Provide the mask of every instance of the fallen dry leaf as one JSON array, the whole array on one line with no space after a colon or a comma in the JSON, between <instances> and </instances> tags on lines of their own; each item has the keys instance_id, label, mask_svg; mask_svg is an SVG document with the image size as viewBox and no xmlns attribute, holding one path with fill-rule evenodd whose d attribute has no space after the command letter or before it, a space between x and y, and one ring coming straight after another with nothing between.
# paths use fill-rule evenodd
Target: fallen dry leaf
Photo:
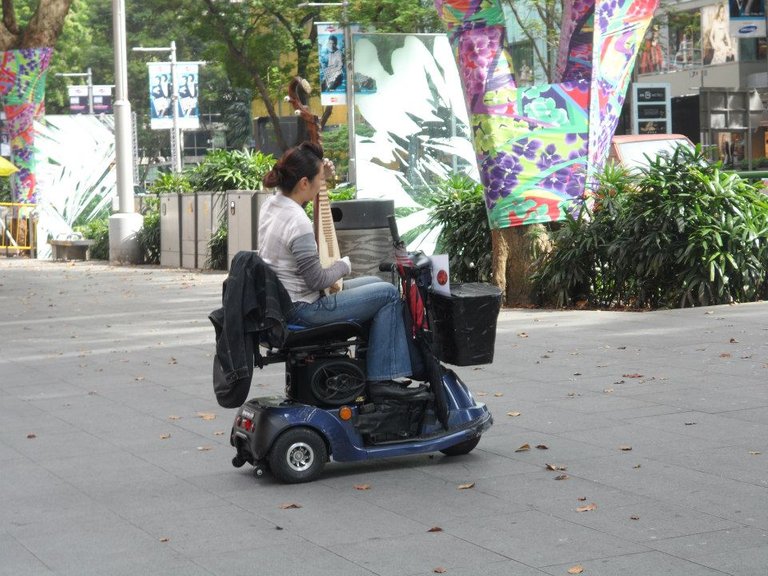
<instances>
[{"instance_id":1,"label":"fallen dry leaf","mask_svg":"<svg viewBox=\"0 0 768 576\"><path fill-rule=\"evenodd\" d=\"M368 484L357 484L353 486L356 490L365 491L363 490L368 490L372 487Z\"/></svg>"},{"instance_id":2,"label":"fallen dry leaf","mask_svg":"<svg viewBox=\"0 0 768 576\"><path fill-rule=\"evenodd\" d=\"M443 567L436 567L433 571L434 573L438 573L441 574L447 572L447 570Z\"/></svg>"},{"instance_id":3,"label":"fallen dry leaf","mask_svg":"<svg viewBox=\"0 0 768 576\"><path fill-rule=\"evenodd\" d=\"M592 511L596 509L597 509L597 505L595 503L591 503L586 505L578 507L576 510L578 512L583 512Z\"/></svg>"},{"instance_id":4,"label":"fallen dry leaf","mask_svg":"<svg viewBox=\"0 0 768 576\"><path fill-rule=\"evenodd\" d=\"M523 338L528 338L528 334L524 332L520 332L522 333L518 333L518 337Z\"/></svg>"},{"instance_id":5,"label":"fallen dry leaf","mask_svg":"<svg viewBox=\"0 0 768 576\"><path fill-rule=\"evenodd\" d=\"M639 516L635 515L630 516L630 519L633 520L638 520L640 519Z\"/></svg>"},{"instance_id":6,"label":"fallen dry leaf","mask_svg":"<svg viewBox=\"0 0 768 576\"><path fill-rule=\"evenodd\" d=\"M721 358L731 358L731 354L729 353L722 353L718 356Z\"/></svg>"},{"instance_id":7,"label":"fallen dry leaf","mask_svg":"<svg viewBox=\"0 0 768 576\"><path fill-rule=\"evenodd\" d=\"M428 532L442 532L443 530L441 527L435 526L428 530Z\"/></svg>"},{"instance_id":8,"label":"fallen dry leaf","mask_svg":"<svg viewBox=\"0 0 768 576\"><path fill-rule=\"evenodd\" d=\"M587 498L585 497L578 497L577 500L582 502L587 500Z\"/></svg>"},{"instance_id":9,"label":"fallen dry leaf","mask_svg":"<svg viewBox=\"0 0 768 576\"><path fill-rule=\"evenodd\" d=\"M568 569L568 573L571 574L580 574L584 571L583 567L579 565L575 565Z\"/></svg>"},{"instance_id":10,"label":"fallen dry leaf","mask_svg":"<svg viewBox=\"0 0 768 576\"><path fill-rule=\"evenodd\" d=\"M542 450L547 450L549 449L547 445L541 444L540 444L536 446L537 449Z\"/></svg>"},{"instance_id":11,"label":"fallen dry leaf","mask_svg":"<svg viewBox=\"0 0 768 576\"><path fill-rule=\"evenodd\" d=\"M160 437L161 440L166 440L172 437L170 433L163 433L165 434L161 434Z\"/></svg>"},{"instance_id":12,"label":"fallen dry leaf","mask_svg":"<svg viewBox=\"0 0 768 576\"><path fill-rule=\"evenodd\" d=\"M549 464L546 464L545 466L547 470L554 471L563 471L567 470L567 467L565 466Z\"/></svg>"},{"instance_id":13,"label":"fallen dry leaf","mask_svg":"<svg viewBox=\"0 0 768 576\"><path fill-rule=\"evenodd\" d=\"M488 393L486 392L477 392L476 395L480 397L483 397L488 395Z\"/></svg>"},{"instance_id":14,"label":"fallen dry leaf","mask_svg":"<svg viewBox=\"0 0 768 576\"><path fill-rule=\"evenodd\" d=\"M213 420L216 418L216 414L207 412L198 412L196 416L204 420Z\"/></svg>"},{"instance_id":15,"label":"fallen dry leaf","mask_svg":"<svg viewBox=\"0 0 768 576\"><path fill-rule=\"evenodd\" d=\"M635 469L637 469L641 468L641 464L638 464L632 467Z\"/></svg>"},{"instance_id":16,"label":"fallen dry leaf","mask_svg":"<svg viewBox=\"0 0 768 576\"><path fill-rule=\"evenodd\" d=\"M182 419L180 418L182 417L175 415L172 415L168 416L168 419L173 421Z\"/></svg>"},{"instance_id":17,"label":"fallen dry leaf","mask_svg":"<svg viewBox=\"0 0 768 576\"><path fill-rule=\"evenodd\" d=\"M641 378L644 376L641 374L637 373L634 373L630 374L623 374L622 377L627 378Z\"/></svg>"},{"instance_id":18,"label":"fallen dry leaf","mask_svg":"<svg viewBox=\"0 0 768 576\"><path fill-rule=\"evenodd\" d=\"M732 343L736 343L740 342L738 340L734 338L730 338L729 342Z\"/></svg>"},{"instance_id":19,"label":"fallen dry leaf","mask_svg":"<svg viewBox=\"0 0 768 576\"><path fill-rule=\"evenodd\" d=\"M171 357L168 363L169 364L177 364L177 362L176 358L172 357Z\"/></svg>"},{"instance_id":20,"label":"fallen dry leaf","mask_svg":"<svg viewBox=\"0 0 768 576\"><path fill-rule=\"evenodd\" d=\"M169 542L170 539L167 537L162 537L158 540L163 543Z\"/></svg>"},{"instance_id":21,"label":"fallen dry leaf","mask_svg":"<svg viewBox=\"0 0 768 576\"><path fill-rule=\"evenodd\" d=\"M197 447L197 450L201 452L211 451L212 449L212 447L208 446L201 446Z\"/></svg>"},{"instance_id":22,"label":"fallen dry leaf","mask_svg":"<svg viewBox=\"0 0 768 576\"><path fill-rule=\"evenodd\" d=\"M602 391L605 393L613 393L614 391L614 389L612 388L607 388Z\"/></svg>"},{"instance_id":23,"label":"fallen dry leaf","mask_svg":"<svg viewBox=\"0 0 768 576\"><path fill-rule=\"evenodd\" d=\"M630 451L632 450L632 446L626 445L620 445L619 448L619 450L624 451Z\"/></svg>"},{"instance_id":24,"label":"fallen dry leaf","mask_svg":"<svg viewBox=\"0 0 768 576\"><path fill-rule=\"evenodd\" d=\"M298 504L294 503L284 503L279 506L280 509L297 509L302 508L302 506Z\"/></svg>"},{"instance_id":25,"label":"fallen dry leaf","mask_svg":"<svg viewBox=\"0 0 768 576\"><path fill-rule=\"evenodd\" d=\"M507 415L511 417L516 417L521 415L521 413L516 411L512 411L507 413Z\"/></svg>"},{"instance_id":26,"label":"fallen dry leaf","mask_svg":"<svg viewBox=\"0 0 768 576\"><path fill-rule=\"evenodd\" d=\"M470 482L468 483L460 484L457 488L457 489L462 490L470 489L474 488L475 484L474 482Z\"/></svg>"},{"instance_id":27,"label":"fallen dry leaf","mask_svg":"<svg viewBox=\"0 0 768 576\"><path fill-rule=\"evenodd\" d=\"M500 392L496 392L495 394L494 392L494 397L502 397L503 395L504 394Z\"/></svg>"},{"instance_id":28,"label":"fallen dry leaf","mask_svg":"<svg viewBox=\"0 0 768 576\"><path fill-rule=\"evenodd\" d=\"M759 451L750 451L749 454L752 455L759 455L762 453Z\"/></svg>"},{"instance_id":29,"label":"fallen dry leaf","mask_svg":"<svg viewBox=\"0 0 768 576\"><path fill-rule=\"evenodd\" d=\"M569 478L570 477L566 474L562 474L555 477L554 480L559 481L565 480Z\"/></svg>"},{"instance_id":30,"label":"fallen dry leaf","mask_svg":"<svg viewBox=\"0 0 768 576\"><path fill-rule=\"evenodd\" d=\"M214 436L221 436L225 435L225 431L215 431L214 434Z\"/></svg>"},{"instance_id":31,"label":"fallen dry leaf","mask_svg":"<svg viewBox=\"0 0 768 576\"><path fill-rule=\"evenodd\" d=\"M136 381L142 381L146 378L143 376L138 376L133 379Z\"/></svg>"},{"instance_id":32,"label":"fallen dry leaf","mask_svg":"<svg viewBox=\"0 0 768 576\"><path fill-rule=\"evenodd\" d=\"M515 452L522 452L529 451L530 449L530 445L526 443L527 444L524 444L515 450Z\"/></svg>"}]
</instances>

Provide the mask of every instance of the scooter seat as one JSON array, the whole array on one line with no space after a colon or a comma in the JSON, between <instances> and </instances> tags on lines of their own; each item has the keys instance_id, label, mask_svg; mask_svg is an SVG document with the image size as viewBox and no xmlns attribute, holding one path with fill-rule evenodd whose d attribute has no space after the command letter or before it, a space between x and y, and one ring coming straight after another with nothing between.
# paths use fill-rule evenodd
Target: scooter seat
<instances>
[{"instance_id":1,"label":"scooter seat","mask_svg":"<svg viewBox=\"0 0 768 576\"><path fill-rule=\"evenodd\" d=\"M354 338L364 336L364 329L360 324L350 321L348 322L337 322L315 327L305 327L290 325L288 335L283 345L283 348L293 348L321 343L322 344L330 342L342 342Z\"/></svg>"}]
</instances>

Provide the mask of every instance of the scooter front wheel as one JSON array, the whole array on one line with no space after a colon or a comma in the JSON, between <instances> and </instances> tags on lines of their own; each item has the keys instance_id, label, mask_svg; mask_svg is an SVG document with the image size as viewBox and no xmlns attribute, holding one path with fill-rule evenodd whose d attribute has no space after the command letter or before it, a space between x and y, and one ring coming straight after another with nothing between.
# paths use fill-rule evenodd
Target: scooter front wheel
<instances>
[{"instance_id":1,"label":"scooter front wheel","mask_svg":"<svg viewBox=\"0 0 768 576\"><path fill-rule=\"evenodd\" d=\"M328 452L323 438L316 432L307 428L294 428L283 432L277 439L270 450L269 459L270 469L276 478L287 483L299 483L312 481L320 475L328 458Z\"/></svg>"},{"instance_id":2,"label":"scooter front wheel","mask_svg":"<svg viewBox=\"0 0 768 576\"><path fill-rule=\"evenodd\" d=\"M480 436L478 436L464 441L439 451L448 456L456 456L468 454L477 446L480 440Z\"/></svg>"}]
</instances>

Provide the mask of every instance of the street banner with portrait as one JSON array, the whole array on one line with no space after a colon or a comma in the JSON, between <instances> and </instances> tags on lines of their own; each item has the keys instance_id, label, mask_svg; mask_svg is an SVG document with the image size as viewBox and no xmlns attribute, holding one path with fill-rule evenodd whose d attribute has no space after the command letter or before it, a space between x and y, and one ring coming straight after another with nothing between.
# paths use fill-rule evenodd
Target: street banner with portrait
<instances>
[{"instance_id":1,"label":"street banner with portrait","mask_svg":"<svg viewBox=\"0 0 768 576\"><path fill-rule=\"evenodd\" d=\"M150 123L151 129L173 129L173 107L172 103L173 87L170 62L153 62L147 64L149 75ZM199 125L198 91L199 67L198 63L177 62L175 66L178 100L176 110L179 129L197 129Z\"/></svg>"},{"instance_id":2,"label":"street banner with portrait","mask_svg":"<svg viewBox=\"0 0 768 576\"><path fill-rule=\"evenodd\" d=\"M345 59L346 49L344 30L340 24L334 23L317 23L317 35L319 51L321 98L321 106L346 105L346 86L347 76Z\"/></svg>"}]
</instances>

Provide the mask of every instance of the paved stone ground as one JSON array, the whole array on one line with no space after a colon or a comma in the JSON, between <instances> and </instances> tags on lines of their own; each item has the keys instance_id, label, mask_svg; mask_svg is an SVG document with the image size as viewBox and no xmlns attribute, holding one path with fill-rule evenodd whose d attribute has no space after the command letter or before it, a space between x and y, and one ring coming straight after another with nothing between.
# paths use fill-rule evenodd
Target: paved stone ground
<instances>
[{"instance_id":1,"label":"paved stone ground","mask_svg":"<svg viewBox=\"0 0 768 576\"><path fill-rule=\"evenodd\" d=\"M504 310L499 319L494 365L457 370L495 415L496 422L473 453L464 457L418 456L361 464L329 464L319 481L290 487L231 467L228 434L233 411L217 407L209 380L214 336L206 314L218 305L223 275L143 267L113 267L103 263L59 263L0 258L0 575L334 575L427 575L442 571L453 576L560 575L579 565L585 575L766 576L768 571L768 303L646 313L574 311ZM272 365L254 376L252 395L281 392L282 369ZM547 471L547 463L567 469Z\"/></svg>"}]
</instances>

